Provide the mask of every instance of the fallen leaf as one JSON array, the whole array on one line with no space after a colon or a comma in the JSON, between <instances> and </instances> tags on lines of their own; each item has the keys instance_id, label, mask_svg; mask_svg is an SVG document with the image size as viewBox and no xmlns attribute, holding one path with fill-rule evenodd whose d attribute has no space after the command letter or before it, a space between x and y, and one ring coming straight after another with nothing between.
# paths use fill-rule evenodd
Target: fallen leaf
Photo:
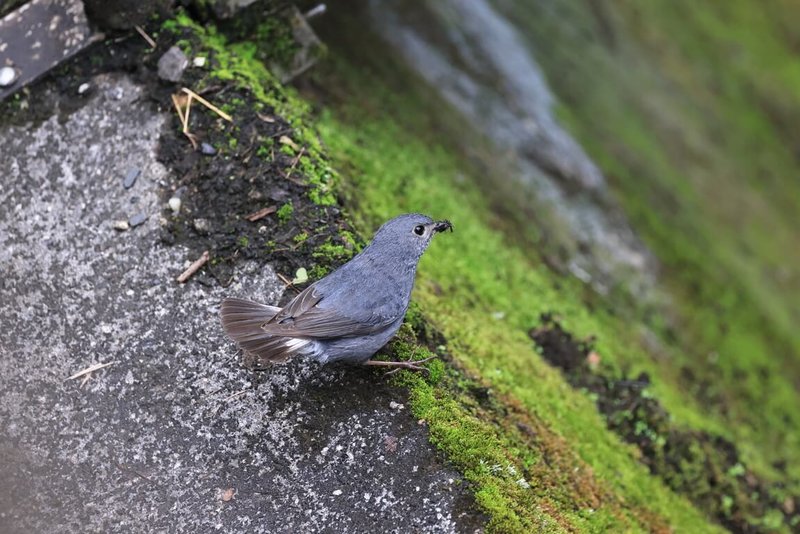
<instances>
[{"instance_id":1,"label":"fallen leaf","mask_svg":"<svg viewBox=\"0 0 800 534\"><path fill-rule=\"evenodd\" d=\"M284 135L279 138L279 142L282 144L288 145L289 146L296 151L300 148L292 139L285 135Z\"/></svg>"},{"instance_id":2,"label":"fallen leaf","mask_svg":"<svg viewBox=\"0 0 800 534\"><path fill-rule=\"evenodd\" d=\"M271 116L259 113L257 113L258 118L263 121L267 123L273 123L275 122L275 118Z\"/></svg>"},{"instance_id":3,"label":"fallen leaf","mask_svg":"<svg viewBox=\"0 0 800 534\"><path fill-rule=\"evenodd\" d=\"M294 284L301 284L307 282L309 278L307 271L304 267L300 267L302 268L297 269L295 276L291 283Z\"/></svg>"}]
</instances>

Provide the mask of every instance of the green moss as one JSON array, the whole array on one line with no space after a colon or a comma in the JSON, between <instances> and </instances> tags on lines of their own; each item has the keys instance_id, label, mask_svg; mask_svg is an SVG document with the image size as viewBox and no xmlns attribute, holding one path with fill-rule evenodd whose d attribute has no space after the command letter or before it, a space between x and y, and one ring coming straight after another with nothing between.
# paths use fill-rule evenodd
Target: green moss
<instances>
[{"instance_id":1,"label":"green moss","mask_svg":"<svg viewBox=\"0 0 800 534\"><path fill-rule=\"evenodd\" d=\"M294 211L293 203L289 201L285 203L277 210L276 215L280 223L286 223L291 217Z\"/></svg>"},{"instance_id":2,"label":"green moss","mask_svg":"<svg viewBox=\"0 0 800 534\"><path fill-rule=\"evenodd\" d=\"M313 258L329 263L334 263L339 264L348 260L356 253L352 247L349 248L345 245L335 244L330 241L327 241L315 249L312 254Z\"/></svg>"},{"instance_id":3,"label":"green moss","mask_svg":"<svg viewBox=\"0 0 800 534\"><path fill-rule=\"evenodd\" d=\"M186 39L180 39L176 41L174 46L176 46L185 54L189 57L193 56L191 42Z\"/></svg>"},{"instance_id":4,"label":"green moss","mask_svg":"<svg viewBox=\"0 0 800 534\"><path fill-rule=\"evenodd\" d=\"M240 247L245 248L249 246L249 239L248 237L243 235L244 236L239 236L237 239L237 243Z\"/></svg>"},{"instance_id":5,"label":"green moss","mask_svg":"<svg viewBox=\"0 0 800 534\"><path fill-rule=\"evenodd\" d=\"M295 150L290 144L286 143L285 144L281 144L279 151L284 154L288 156L294 156L295 154Z\"/></svg>"},{"instance_id":6,"label":"green moss","mask_svg":"<svg viewBox=\"0 0 800 534\"><path fill-rule=\"evenodd\" d=\"M340 265L352 258L360 249L360 242L348 231L342 229L335 238L331 238L315 248L312 252L312 256L316 261L309 272L309 276L315 280L321 278L330 272L332 267Z\"/></svg>"},{"instance_id":7,"label":"green moss","mask_svg":"<svg viewBox=\"0 0 800 534\"><path fill-rule=\"evenodd\" d=\"M293 241L298 245L304 243L308 238L309 237L307 232L301 232L293 237Z\"/></svg>"},{"instance_id":8,"label":"green moss","mask_svg":"<svg viewBox=\"0 0 800 534\"><path fill-rule=\"evenodd\" d=\"M162 22L161 26L161 30L173 34L178 34L183 26L186 26L186 24L182 24L178 21L181 19L167 19Z\"/></svg>"}]
</instances>

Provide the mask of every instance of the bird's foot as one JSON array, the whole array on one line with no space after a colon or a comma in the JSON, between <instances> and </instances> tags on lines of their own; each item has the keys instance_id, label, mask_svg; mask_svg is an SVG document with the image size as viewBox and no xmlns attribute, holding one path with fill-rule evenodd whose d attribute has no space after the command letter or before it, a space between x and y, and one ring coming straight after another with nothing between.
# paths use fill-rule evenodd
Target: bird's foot
<instances>
[{"instance_id":1,"label":"bird's foot","mask_svg":"<svg viewBox=\"0 0 800 534\"><path fill-rule=\"evenodd\" d=\"M363 364L367 365L383 367L392 367L393 369L387 372L386 376L393 374L401 370L422 371L431 372L428 368L422 365L422 364L439 357L435 355L421 360L396 361L369 360Z\"/></svg>"}]
</instances>

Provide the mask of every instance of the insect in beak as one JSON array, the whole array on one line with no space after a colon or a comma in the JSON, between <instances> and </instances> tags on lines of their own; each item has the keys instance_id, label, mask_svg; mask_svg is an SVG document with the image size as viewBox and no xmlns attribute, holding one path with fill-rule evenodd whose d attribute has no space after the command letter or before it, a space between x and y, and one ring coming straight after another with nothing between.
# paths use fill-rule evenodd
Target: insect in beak
<instances>
[{"instance_id":1,"label":"insect in beak","mask_svg":"<svg viewBox=\"0 0 800 534\"><path fill-rule=\"evenodd\" d=\"M453 225L448 220L439 221L434 224L434 231L438 233L438 232L442 232L448 230L453 231Z\"/></svg>"}]
</instances>

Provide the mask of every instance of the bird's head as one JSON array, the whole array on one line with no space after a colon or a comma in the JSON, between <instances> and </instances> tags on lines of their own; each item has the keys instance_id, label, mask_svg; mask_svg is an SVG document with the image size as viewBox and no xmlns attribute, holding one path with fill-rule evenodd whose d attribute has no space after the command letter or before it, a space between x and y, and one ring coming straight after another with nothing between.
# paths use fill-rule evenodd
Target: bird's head
<instances>
[{"instance_id":1,"label":"bird's head","mask_svg":"<svg viewBox=\"0 0 800 534\"><path fill-rule=\"evenodd\" d=\"M452 231L452 224L446 220L436 221L425 215L413 213L400 215L384 223L376 233L369 248L379 249L395 258L401 258L417 261L427 248L435 234L448 230Z\"/></svg>"}]
</instances>

